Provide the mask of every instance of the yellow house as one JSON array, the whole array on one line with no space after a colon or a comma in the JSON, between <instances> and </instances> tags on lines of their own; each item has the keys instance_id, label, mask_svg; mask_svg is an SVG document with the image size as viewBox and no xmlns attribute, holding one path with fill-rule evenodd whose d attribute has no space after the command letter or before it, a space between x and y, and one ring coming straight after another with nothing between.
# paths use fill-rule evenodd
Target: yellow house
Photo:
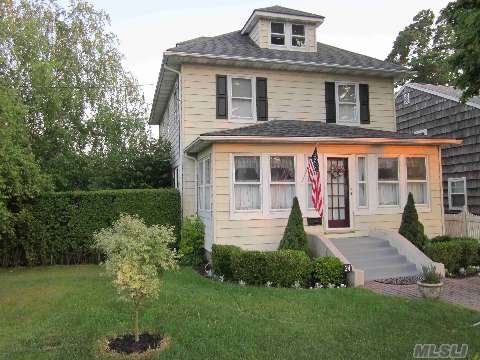
<instances>
[{"instance_id":1,"label":"yellow house","mask_svg":"<svg viewBox=\"0 0 480 360\"><path fill-rule=\"evenodd\" d=\"M213 37L202 37L180 43L165 51L149 122L160 126L160 135L172 143L172 164L176 188L181 192L183 215L199 214L206 226L205 250L210 251L212 244L232 244L246 249L275 250L280 242L294 197L299 199L313 255L332 254L353 265L357 285L368 279L416 275L423 264L432 262L397 233L408 192L413 194L421 220L429 237L443 234L442 194L440 145L459 143L453 139L404 134L397 133L394 110L394 81L403 77L407 70L400 66L317 42L317 28L325 21L323 16L277 6L255 10L241 30ZM312 204L311 189L306 173L307 161L317 147L325 216L320 219Z\"/></svg>"}]
</instances>

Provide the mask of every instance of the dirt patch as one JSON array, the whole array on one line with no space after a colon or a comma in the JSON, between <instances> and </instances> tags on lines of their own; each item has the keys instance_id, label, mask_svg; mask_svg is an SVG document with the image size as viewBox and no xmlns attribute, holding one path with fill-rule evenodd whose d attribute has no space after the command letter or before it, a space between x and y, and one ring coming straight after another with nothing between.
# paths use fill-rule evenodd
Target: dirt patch
<instances>
[{"instance_id":1,"label":"dirt patch","mask_svg":"<svg viewBox=\"0 0 480 360\"><path fill-rule=\"evenodd\" d=\"M168 346L170 342L170 337L156 334L144 333L140 335L138 343L135 340L134 335L130 334L119 336L115 338L106 339L104 343L103 351L110 355L124 357L144 358L154 353L165 350Z\"/></svg>"}]
</instances>

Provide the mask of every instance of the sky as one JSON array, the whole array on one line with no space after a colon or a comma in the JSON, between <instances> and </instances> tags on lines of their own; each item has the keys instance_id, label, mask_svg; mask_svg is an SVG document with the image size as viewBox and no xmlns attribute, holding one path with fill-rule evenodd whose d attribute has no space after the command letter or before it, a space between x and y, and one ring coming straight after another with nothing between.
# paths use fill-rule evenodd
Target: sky
<instances>
[{"instance_id":1,"label":"sky","mask_svg":"<svg viewBox=\"0 0 480 360\"><path fill-rule=\"evenodd\" d=\"M111 31L118 36L121 50L125 56L124 64L134 75L142 85L147 103L151 104L162 60L162 53L179 42L201 36L214 36L241 29L254 8L279 5L318 14L325 16L325 21L317 30L317 41L381 59L386 58L399 31L412 22L412 18L421 10L430 8L437 14L450 1L446 0L404 0L400 1L382 0L315 0L295 0L271 1L257 0L228 1L212 0L205 1L183 0L170 1L158 0L141 0L129 1L107 0L88 0L97 8L107 12L111 19ZM68 0L61 0L60 3L68 4Z\"/></svg>"}]
</instances>

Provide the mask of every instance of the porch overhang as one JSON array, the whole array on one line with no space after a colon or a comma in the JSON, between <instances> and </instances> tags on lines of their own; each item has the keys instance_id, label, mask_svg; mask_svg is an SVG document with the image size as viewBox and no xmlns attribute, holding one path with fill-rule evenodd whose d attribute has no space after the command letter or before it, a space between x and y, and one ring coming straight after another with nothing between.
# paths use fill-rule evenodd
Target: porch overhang
<instances>
[{"instance_id":1,"label":"porch overhang","mask_svg":"<svg viewBox=\"0 0 480 360\"><path fill-rule=\"evenodd\" d=\"M279 137L257 136L227 136L201 135L185 148L185 153L189 155L194 155L202 151L214 143L230 143L253 144L290 144L294 143L323 144L339 144L362 145L406 145L429 146L450 145L461 144L463 140L443 138L371 138L363 137L353 138L331 137Z\"/></svg>"}]
</instances>

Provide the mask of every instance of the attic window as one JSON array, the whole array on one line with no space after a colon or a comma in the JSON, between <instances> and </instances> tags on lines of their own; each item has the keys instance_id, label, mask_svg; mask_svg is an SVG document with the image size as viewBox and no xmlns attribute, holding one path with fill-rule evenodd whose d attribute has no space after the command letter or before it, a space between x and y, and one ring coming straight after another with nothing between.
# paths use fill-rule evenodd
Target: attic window
<instances>
[{"instance_id":1,"label":"attic window","mask_svg":"<svg viewBox=\"0 0 480 360\"><path fill-rule=\"evenodd\" d=\"M304 47L305 45L305 27L304 25L292 24L292 46L297 47Z\"/></svg>"},{"instance_id":2,"label":"attic window","mask_svg":"<svg viewBox=\"0 0 480 360\"><path fill-rule=\"evenodd\" d=\"M278 23L272 22L271 25L271 44L274 45L284 46L285 44L285 24L283 23Z\"/></svg>"}]
</instances>

